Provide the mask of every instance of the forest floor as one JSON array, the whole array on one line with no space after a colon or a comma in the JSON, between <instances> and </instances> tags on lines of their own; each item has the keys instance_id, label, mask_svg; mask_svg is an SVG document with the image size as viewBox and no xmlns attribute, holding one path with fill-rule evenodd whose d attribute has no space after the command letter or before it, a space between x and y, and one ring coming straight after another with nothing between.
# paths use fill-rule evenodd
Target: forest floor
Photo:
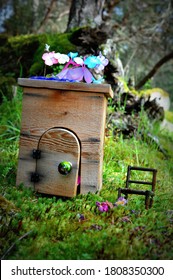
<instances>
[{"instance_id":1,"label":"forest floor","mask_svg":"<svg viewBox=\"0 0 173 280\"><path fill-rule=\"evenodd\" d=\"M0 107L1 112L0 135L0 234L1 241L0 246L0 254L2 259L14 260L37 259L50 259L77 260L82 259L130 260L149 260L173 260L173 156L173 133L165 129L157 130L157 135L161 144L168 152L168 158L163 154L154 143L148 143L136 137L125 139L121 136L105 136L103 176L103 188L97 193L89 193L85 195L80 194L73 198L63 198L39 194L23 185L16 187L16 177L18 157L21 113L22 96L20 92L12 101L5 100ZM118 192L118 188L125 187L128 165L134 166L147 167L157 169L157 180L153 206L149 210L145 209L145 197L137 195L130 195L127 204L116 206ZM135 172L133 175L135 180L151 180L151 174ZM97 203L107 202L110 206L107 212L100 212ZM139 186L144 190L147 186Z\"/></svg>"}]
</instances>

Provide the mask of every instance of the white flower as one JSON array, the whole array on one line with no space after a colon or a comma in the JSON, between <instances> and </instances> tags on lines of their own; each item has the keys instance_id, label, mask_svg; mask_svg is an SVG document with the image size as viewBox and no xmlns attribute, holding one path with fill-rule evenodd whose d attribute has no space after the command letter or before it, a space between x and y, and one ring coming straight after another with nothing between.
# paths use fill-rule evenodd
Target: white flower
<instances>
[{"instance_id":1,"label":"white flower","mask_svg":"<svg viewBox=\"0 0 173 280\"><path fill-rule=\"evenodd\" d=\"M77 64L82 65L83 65L83 59L80 57L76 57L73 59Z\"/></svg>"},{"instance_id":2,"label":"white flower","mask_svg":"<svg viewBox=\"0 0 173 280\"><path fill-rule=\"evenodd\" d=\"M45 51L49 52L50 46L47 44L45 44Z\"/></svg>"},{"instance_id":3,"label":"white flower","mask_svg":"<svg viewBox=\"0 0 173 280\"><path fill-rule=\"evenodd\" d=\"M63 64L69 61L69 56L64 54L59 53L55 53L54 56L54 58L58 59L58 62L61 64Z\"/></svg>"}]
</instances>

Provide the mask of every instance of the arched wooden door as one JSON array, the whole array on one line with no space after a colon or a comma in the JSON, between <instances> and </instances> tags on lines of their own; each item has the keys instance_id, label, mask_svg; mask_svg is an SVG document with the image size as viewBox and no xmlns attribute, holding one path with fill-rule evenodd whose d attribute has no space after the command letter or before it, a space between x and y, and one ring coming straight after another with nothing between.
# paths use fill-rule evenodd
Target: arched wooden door
<instances>
[{"instance_id":1,"label":"arched wooden door","mask_svg":"<svg viewBox=\"0 0 173 280\"><path fill-rule=\"evenodd\" d=\"M75 134L68 130L63 128L51 128L42 135L39 141L37 150L41 152L40 157L36 162L36 173L39 177L38 182L35 182L35 190L41 193L51 194L55 195L62 196L72 197L76 195L78 182L80 159L80 144L78 139Z\"/></svg>"}]
</instances>

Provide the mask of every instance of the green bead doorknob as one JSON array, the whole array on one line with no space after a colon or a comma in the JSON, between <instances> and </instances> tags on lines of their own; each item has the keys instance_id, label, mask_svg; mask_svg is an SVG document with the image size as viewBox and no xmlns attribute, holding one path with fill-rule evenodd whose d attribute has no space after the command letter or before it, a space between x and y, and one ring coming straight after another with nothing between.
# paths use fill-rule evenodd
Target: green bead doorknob
<instances>
[{"instance_id":1,"label":"green bead doorknob","mask_svg":"<svg viewBox=\"0 0 173 280\"><path fill-rule=\"evenodd\" d=\"M63 161L59 164L58 169L59 173L63 175L67 175L71 172L72 168L72 164L70 162L66 161Z\"/></svg>"}]
</instances>

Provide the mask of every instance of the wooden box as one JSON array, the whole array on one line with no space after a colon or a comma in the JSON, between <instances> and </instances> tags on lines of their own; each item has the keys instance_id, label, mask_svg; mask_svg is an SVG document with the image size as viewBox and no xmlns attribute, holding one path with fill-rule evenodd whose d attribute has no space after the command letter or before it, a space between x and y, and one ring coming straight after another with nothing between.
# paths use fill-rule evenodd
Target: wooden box
<instances>
[{"instance_id":1,"label":"wooden box","mask_svg":"<svg viewBox=\"0 0 173 280\"><path fill-rule=\"evenodd\" d=\"M102 187L102 175L103 149L105 126L107 99L113 95L110 85L104 84L99 85L93 84L61 82L46 80L42 80L19 78L17 83L23 87L23 103L22 118L17 179L17 185L23 182L26 187L34 187L35 191L48 194L61 196L72 197L79 193L95 192Z\"/></svg>"}]
</instances>

